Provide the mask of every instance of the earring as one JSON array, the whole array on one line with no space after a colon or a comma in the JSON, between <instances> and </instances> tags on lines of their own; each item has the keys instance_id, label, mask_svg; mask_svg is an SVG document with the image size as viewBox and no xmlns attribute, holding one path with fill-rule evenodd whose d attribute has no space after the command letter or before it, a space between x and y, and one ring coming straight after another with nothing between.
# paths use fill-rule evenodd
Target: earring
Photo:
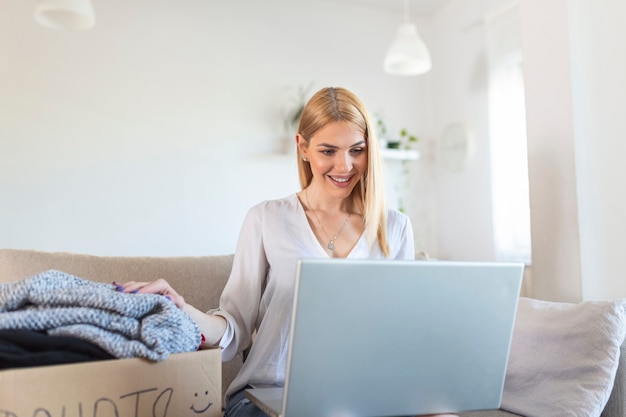
<instances>
[{"instance_id":1,"label":"earring","mask_svg":"<svg viewBox=\"0 0 626 417\"><path fill-rule=\"evenodd\" d=\"M306 162L308 161L307 157L303 154L301 156L302 161Z\"/></svg>"}]
</instances>

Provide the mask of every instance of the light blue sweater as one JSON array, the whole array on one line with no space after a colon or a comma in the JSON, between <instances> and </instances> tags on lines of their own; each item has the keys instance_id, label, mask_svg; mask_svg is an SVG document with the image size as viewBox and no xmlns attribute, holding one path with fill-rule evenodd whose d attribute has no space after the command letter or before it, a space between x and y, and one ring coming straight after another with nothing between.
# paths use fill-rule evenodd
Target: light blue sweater
<instances>
[{"instance_id":1,"label":"light blue sweater","mask_svg":"<svg viewBox=\"0 0 626 417\"><path fill-rule=\"evenodd\" d=\"M50 270L19 281L0 284L0 329L21 329L45 331L50 335L73 336L93 343L118 358L142 357L156 361L164 360L172 353L195 351L201 343L201 333L194 321L171 301L161 295L147 294L133 294L118 292L113 285L93 282L60 271Z\"/></svg>"}]
</instances>

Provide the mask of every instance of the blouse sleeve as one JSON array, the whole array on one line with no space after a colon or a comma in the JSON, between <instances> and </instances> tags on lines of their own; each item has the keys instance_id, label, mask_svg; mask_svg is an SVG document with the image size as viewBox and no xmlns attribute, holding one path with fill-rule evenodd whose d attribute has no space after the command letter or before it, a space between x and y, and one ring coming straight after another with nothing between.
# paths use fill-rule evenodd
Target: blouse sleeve
<instances>
[{"instance_id":1,"label":"blouse sleeve","mask_svg":"<svg viewBox=\"0 0 626 417\"><path fill-rule=\"evenodd\" d=\"M248 212L242 226L234 256L232 269L229 278L221 295L219 308L207 313L224 317L227 322L226 330L220 342L219 346L223 349L222 354L223 362L231 359L250 345L252 334L256 325L263 288L265 284L268 266L263 243L263 226L262 211L258 205Z\"/></svg>"},{"instance_id":2,"label":"blouse sleeve","mask_svg":"<svg viewBox=\"0 0 626 417\"><path fill-rule=\"evenodd\" d=\"M415 260L415 247L413 229L409 217L397 211L390 211L388 214L388 228L389 234L388 238L391 251L391 258L399 260Z\"/></svg>"}]
</instances>

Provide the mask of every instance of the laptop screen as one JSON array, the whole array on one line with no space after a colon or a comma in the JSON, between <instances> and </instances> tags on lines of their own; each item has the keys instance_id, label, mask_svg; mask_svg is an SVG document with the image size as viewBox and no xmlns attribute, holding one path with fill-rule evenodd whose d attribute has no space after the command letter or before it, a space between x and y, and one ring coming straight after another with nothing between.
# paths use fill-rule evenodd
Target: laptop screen
<instances>
[{"instance_id":1,"label":"laptop screen","mask_svg":"<svg viewBox=\"0 0 626 417\"><path fill-rule=\"evenodd\" d=\"M523 269L523 264L428 261L348 260L344 259L312 260L303 259L299 263L291 328L289 360L283 403L283 415L290 416L383 416L466 411L499 408Z\"/></svg>"}]
</instances>

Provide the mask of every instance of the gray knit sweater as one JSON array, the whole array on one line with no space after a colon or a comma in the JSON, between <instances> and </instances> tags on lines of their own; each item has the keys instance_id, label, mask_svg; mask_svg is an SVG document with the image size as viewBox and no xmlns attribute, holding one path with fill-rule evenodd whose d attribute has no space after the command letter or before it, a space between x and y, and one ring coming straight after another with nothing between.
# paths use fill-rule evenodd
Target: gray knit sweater
<instances>
[{"instance_id":1,"label":"gray knit sweater","mask_svg":"<svg viewBox=\"0 0 626 417\"><path fill-rule=\"evenodd\" d=\"M195 322L172 302L161 295L124 293L116 291L114 285L92 282L60 271L50 270L19 281L0 284L0 329L21 329L45 331L50 335L73 336L93 343L118 358L142 357L156 361L166 359L169 354L196 350L201 343L201 334Z\"/></svg>"}]
</instances>

